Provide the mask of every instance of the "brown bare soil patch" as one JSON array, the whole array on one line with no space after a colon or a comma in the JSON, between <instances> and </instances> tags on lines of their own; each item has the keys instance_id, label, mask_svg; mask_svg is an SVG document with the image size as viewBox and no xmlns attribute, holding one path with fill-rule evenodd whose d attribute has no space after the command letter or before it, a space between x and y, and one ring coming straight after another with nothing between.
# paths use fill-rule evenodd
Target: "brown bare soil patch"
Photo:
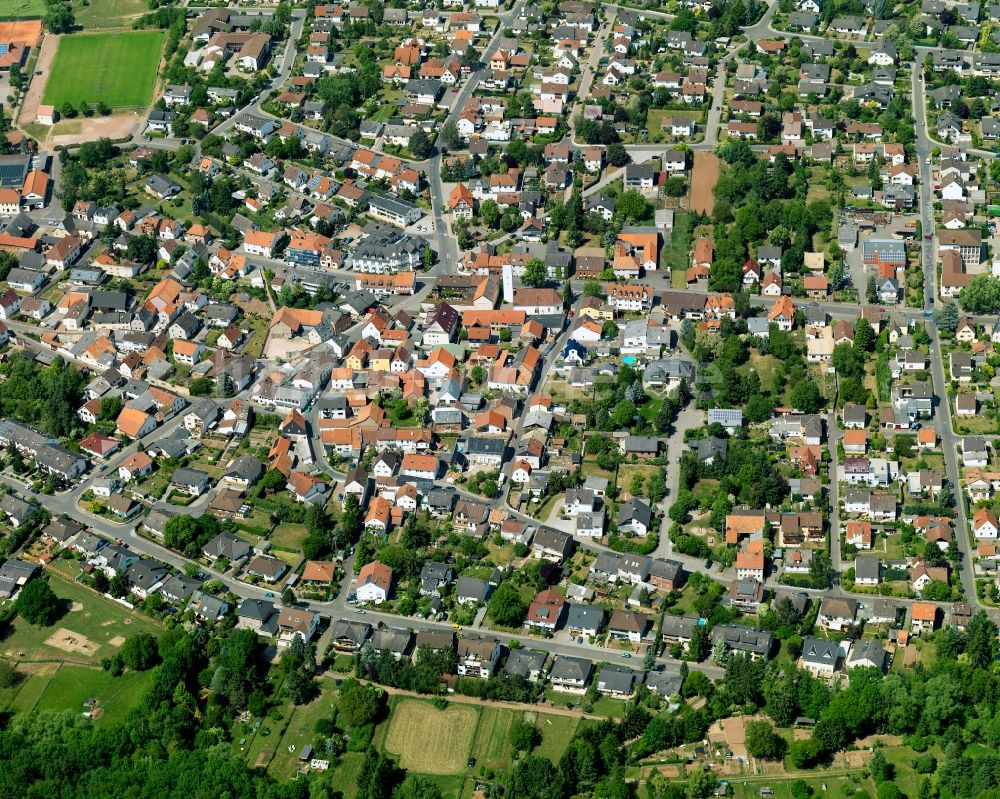
<instances>
[{"instance_id":1,"label":"brown bare soil patch","mask_svg":"<svg viewBox=\"0 0 1000 799\"><path fill-rule=\"evenodd\" d=\"M39 76L31 77L29 87L23 98L18 119L19 124L31 124L35 122L45 86L58 48L59 36L49 35L42 40L38 58L34 69L43 73ZM2 23L2 25L12 25L21 23ZM4 41L12 41L8 36Z\"/></svg>"},{"instance_id":2,"label":"brown bare soil patch","mask_svg":"<svg viewBox=\"0 0 1000 799\"><path fill-rule=\"evenodd\" d=\"M127 138L132 135L143 120L143 114L127 113L100 117L82 118L78 120L80 124L79 130L71 133L61 134L53 133L50 137L52 147L63 145L73 145L95 140L104 137L114 140Z\"/></svg>"},{"instance_id":3,"label":"brown bare soil patch","mask_svg":"<svg viewBox=\"0 0 1000 799\"><path fill-rule=\"evenodd\" d=\"M64 628L60 628L43 643L47 645L69 653L91 656L95 654L97 647L84 635Z\"/></svg>"},{"instance_id":4,"label":"brown bare soil patch","mask_svg":"<svg viewBox=\"0 0 1000 799\"><path fill-rule=\"evenodd\" d=\"M691 210L701 213L711 213L714 206L714 197L713 190L720 173L720 165L717 156L712 152L705 150L695 151L694 158L690 204Z\"/></svg>"}]
</instances>

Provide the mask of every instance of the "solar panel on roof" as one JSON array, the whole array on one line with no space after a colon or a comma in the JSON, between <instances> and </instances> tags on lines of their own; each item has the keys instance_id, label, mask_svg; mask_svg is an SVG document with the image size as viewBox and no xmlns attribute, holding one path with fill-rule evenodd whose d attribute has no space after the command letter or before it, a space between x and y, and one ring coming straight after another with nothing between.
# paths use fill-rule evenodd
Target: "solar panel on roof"
<instances>
[{"instance_id":1,"label":"solar panel on roof","mask_svg":"<svg viewBox=\"0 0 1000 799\"><path fill-rule=\"evenodd\" d=\"M0 43L0 55L4 55L8 53L9 49L9 45L6 43Z\"/></svg>"}]
</instances>

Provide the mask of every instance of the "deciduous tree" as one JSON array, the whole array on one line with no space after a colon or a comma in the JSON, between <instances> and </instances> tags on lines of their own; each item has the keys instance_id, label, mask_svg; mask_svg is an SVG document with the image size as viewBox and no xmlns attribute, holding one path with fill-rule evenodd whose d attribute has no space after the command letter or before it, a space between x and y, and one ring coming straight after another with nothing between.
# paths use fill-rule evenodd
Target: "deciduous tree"
<instances>
[{"instance_id":1,"label":"deciduous tree","mask_svg":"<svg viewBox=\"0 0 1000 799\"><path fill-rule=\"evenodd\" d=\"M46 579L37 578L28 582L20 591L14 605L14 609L19 616L32 624L43 626L51 625L58 619L63 610L63 602L54 594Z\"/></svg>"},{"instance_id":2,"label":"deciduous tree","mask_svg":"<svg viewBox=\"0 0 1000 799\"><path fill-rule=\"evenodd\" d=\"M523 276L523 280L526 285L538 288L545 286L548 278L547 273L547 268L544 262L538 258L532 258L525 264Z\"/></svg>"},{"instance_id":3,"label":"deciduous tree","mask_svg":"<svg viewBox=\"0 0 1000 799\"><path fill-rule=\"evenodd\" d=\"M515 627L520 625L523 620L528 608L511 582L505 581L498 586L489 601L488 610L490 618L499 625L507 627Z\"/></svg>"}]
</instances>

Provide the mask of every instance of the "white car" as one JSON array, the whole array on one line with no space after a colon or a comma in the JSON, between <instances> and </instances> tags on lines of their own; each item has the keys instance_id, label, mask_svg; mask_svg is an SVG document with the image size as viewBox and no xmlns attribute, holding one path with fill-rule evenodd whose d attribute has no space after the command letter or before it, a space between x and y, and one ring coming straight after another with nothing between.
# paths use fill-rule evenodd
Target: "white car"
<instances>
[{"instance_id":1,"label":"white car","mask_svg":"<svg viewBox=\"0 0 1000 799\"><path fill-rule=\"evenodd\" d=\"M930 156L928 156L925 160L926 165L930 165L932 160Z\"/></svg>"}]
</instances>

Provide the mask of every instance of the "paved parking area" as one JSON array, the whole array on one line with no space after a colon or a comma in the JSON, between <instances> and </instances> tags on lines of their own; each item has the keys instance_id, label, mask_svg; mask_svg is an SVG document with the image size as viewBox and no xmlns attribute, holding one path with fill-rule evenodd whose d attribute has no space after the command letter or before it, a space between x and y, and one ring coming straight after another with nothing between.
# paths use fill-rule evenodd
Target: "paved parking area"
<instances>
[{"instance_id":1,"label":"paved parking area","mask_svg":"<svg viewBox=\"0 0 1000 799\"><path fill-rule=\"evenodd\" d=\"M845 277L849 276L863 300L867 284L869 273L865 268L862 259L862 251L863 241L867 238L894 238L894 233L902 229L907 222L916 222L920 216L914 212L905 214L893 214L891 220L888 225L880 227L870 232L862 232L859 237L858 247L854 250L845 254L847 266L845 270Z\"/></svg>"}]
</instances>

